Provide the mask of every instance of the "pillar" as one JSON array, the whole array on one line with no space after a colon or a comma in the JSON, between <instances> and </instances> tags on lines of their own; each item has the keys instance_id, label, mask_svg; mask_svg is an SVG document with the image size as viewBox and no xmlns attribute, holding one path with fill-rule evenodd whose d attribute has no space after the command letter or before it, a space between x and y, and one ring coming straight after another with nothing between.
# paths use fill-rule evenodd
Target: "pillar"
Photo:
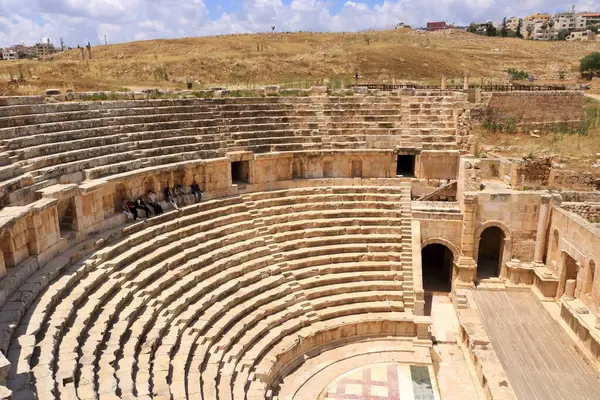
<instances>
[{"instance_id":1,"label":"pillar","mask_svg":"<svg viewBox=\"0 0 600 400\"><path fill-rule=\"evenodd\" d=\"M473 286L477 267L476 263L473 257L475 252L473 251L478 198L476 194L465 194L463 200L463 223L461 241L461 254L456 263L456 267L455 286L462 287L468 287Z\"/></svg>"},{"instance_id":2,"label":"pillar","mask_svg":"<svg viewBox=\"0 0 600 400\"><path fill-rule=\"evenodd\" d=\"M540 208L538 220L536 240L535 246L534 259L535 264L542 264L546 248L546 244L547 232L549 223L550 211L551 206L550 203L552 196L548 195L542 195L541 198Z\"/></svg>"},{"instance_id":3,"label":"pillar","mask_svg":"<svg viewBox=\"0 0 600 400\"><path fill-rule=\"evenodd\" d=\"M476 224L476 220L478 196L475 194L465 194L463 200L463 225L461 241L461 255L467 257L473 258L474 254L474 249L473 249Z\"/></svg>"},{"instance_id":4,"label":"pillar","mask_svg":"<svg viewBox=\"0 0 600 400\"><path fill-rule=\"evenodd\" d=\"M442 90L446 90L447 86L446 77L444 74L441 79L441 88Z\"/></svg>"},{"instance_id":5,"label":"pillar","mask_svg":"<svg viewBox=\"0 0 600 400\"><path fill-rule=\"evenodd\" d=\"M576 284L576 280L572 279L570 279L566 281L565 287L565 291L564 295L568 298L570 299L574 299Z\"/></svg>"},{"instance_id":6,"label":"pillar","mask_svg":"<svg viewBox=\"0 0 600 400\"><path fill-rule=\"evenodd\" d=\"M465 73L463 80L463 88L464 90L468 90L469 89L468 74Z\"/></svg>"}]
</instances>

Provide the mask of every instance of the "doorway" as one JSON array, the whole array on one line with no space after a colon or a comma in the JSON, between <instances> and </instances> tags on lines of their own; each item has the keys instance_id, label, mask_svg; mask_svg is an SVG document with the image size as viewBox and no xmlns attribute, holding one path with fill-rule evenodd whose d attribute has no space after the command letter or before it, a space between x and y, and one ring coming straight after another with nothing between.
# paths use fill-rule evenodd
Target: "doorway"
<instances>
[{"instance_id":1,"label":"doorway","mask_svg":"<svg viewBox=\"0 0 600 400\"><path fill-rule=\"evenodd\" d=\"M396 175L406 177L414 177L415 163L415 155L397 155L397 166Z\"/></svg>"},{"instance_id":2,"label":"doorway","mask_svg":"<svg viewBox=\"0 0 600 400\"><path fill-rule=\"evenodd\" d=\"M431 292L450 292L453 266L453 253L445 245L435 243L425 246L422 250L422 268L423 290Z\"/></svg>"},{"instance_id":3,"label":"doorway","mask_svg":"<svg viewBox=\"0 0 600 400\"><path fill-rule=\"evenodd\" d=\"M502 256L505 236L503 231L498 227L493 226L485 229L480 236L477 264L477 280L499 277L501 268Z\"/></svg>"},{"instance_id":4,"label":"doorway","mask_svg":"<svg viewBox=\"0 0 600 400\"><path fill-rule=\"evenodd\" d=\"M236 162L231 162L231 168L232 184L245 184L249 183L249 161L240 161Z\"/></svg>"}]
</instances>

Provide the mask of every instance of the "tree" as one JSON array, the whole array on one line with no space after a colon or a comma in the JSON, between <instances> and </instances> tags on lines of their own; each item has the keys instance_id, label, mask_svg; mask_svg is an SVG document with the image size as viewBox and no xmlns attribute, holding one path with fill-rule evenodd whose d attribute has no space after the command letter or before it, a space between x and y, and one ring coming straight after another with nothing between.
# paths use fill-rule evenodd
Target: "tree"
<instances>
[{"instance_id":1,"label":"tree","mask_svg":"<svg viewBox=\"0 0 600 400\"><path fill-rule=\"evenodd\" d=\"M553 25L554 27L555 23L553 20L549 20L548 24L548 28L549 28L551 32L553 29Z\"/></svg>"},{"instance_id":2,"label":"tree","mask_svg":"<svg viewBox=\"0 0 600 400\"><path fill-rule=\"evenodd\" d=\"M568 29L562 29L558 32L557 36L557 40L561 41L565 41L570 34L570 33Z\"/></svg>"},{"instance_id":3,"label":"tree","mask_svg":"<svg viewBox=\"0 0 600 400\"><path fill-rule=\"evenodd\" d=\"M500 36L504 37L508 37L508 31L506 17L504 17L502 23L500 32Z\"/></svg>"},{"instance_id":4,"label":"tree","mask_svg":"<svg viewBox=\"0 0 600 400\"><path fill-rule=\"evenodd\" d=\"M523 27L522 19L519 19L516 31L516 37L521 39L523 38L522 31L522 25Z\"/></svg>"},{"instance_id":5,"label":"tree","mask_svg":"<svg viewBox=\"0 0 600 400\"><path fill-rule=\"evenodd\" d=\"M476 28L478 28L476 23L471 23L467 29L467 32L473 33L477 33L478 29Z\"/></svg>"},{"instance_id":6,"label":"tree","mask_svg":"<svg viewBox=\"0 0 600 400\"><path fill-rule=\"evenodd\" d=\"M497 36L497 28L494 27L492 22L490 20L486 25L486 34L491 37L493 36Z\"/></svg>"},{"instance_id":7,"label":"tree","mask_svg":"<svg viewBox=\"0 0 600 400\"><path fill-rule=\"evenodd\" d=\"M532 24L528 24L527 29L527 39L531 39L534 29L534 25Z\"/></svg>"},{"instance_id":8,"label":"tree","mask_svg":"<svg viewBox=\"0 0 600 400\"><path fill-rule=\"evenodd\" d=\"M583 58L580 62L580 71L583 77L592 77L600 73L600 52L595 52L589 54Z\"/></svg>"}]
</instances>

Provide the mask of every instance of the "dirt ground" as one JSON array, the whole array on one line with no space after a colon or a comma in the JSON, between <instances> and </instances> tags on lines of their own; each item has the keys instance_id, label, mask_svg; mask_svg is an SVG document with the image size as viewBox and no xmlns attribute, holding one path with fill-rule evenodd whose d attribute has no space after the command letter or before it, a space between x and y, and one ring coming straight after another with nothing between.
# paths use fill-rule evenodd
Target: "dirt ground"
<instances>
[{"instance_id":1,"label":"dirt ground","mask_svg":"<svg viewBox=\"0 0 600 400\"><path fill-rule=\"evenodd\" d=\"M600 42L542 42L508 38L490 38L453 30L430 32L405 30L352 33L272 33L144 41L113 45L92 47L92 60L80 60L80 51L75 49L44 61L34 60L7 61L0 63L0 94L36 94L50 87L77 90L130 90L149 87L184 88L190 81L199 89L221 86L233 88L250 88L267 84L281 84L287 87L306 87L325 84L334 87L353 84L356 72L361 75L360 82L387 82L402 81L438 84L442 75L447 75L450 84L459 84L465 72L475 84L507 84L507 68L523 70L536 77L539 83L573 83L577 81L579 60L588 53L600 50Z\"/></svg>"}]
</instances>

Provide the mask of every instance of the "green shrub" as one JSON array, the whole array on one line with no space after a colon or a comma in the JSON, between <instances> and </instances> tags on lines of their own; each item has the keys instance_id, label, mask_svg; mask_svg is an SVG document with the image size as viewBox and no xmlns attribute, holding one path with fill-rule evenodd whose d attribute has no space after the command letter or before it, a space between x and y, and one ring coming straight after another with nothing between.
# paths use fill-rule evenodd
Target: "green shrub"
<instances>
[{"instance_id":1,"label":"green shrub","mask_svg":"<svg viewBox=\"0 0 600 400\"><path fill-rule=\"evenodd\" d=\"M525 71L524 71L512 68L510 68L506 70L512 80L526 80L531 76Z\"/></svg>"},{"instance_id":2,"label":"green shrub","mask_svg":"<svg viewBox=\"0 0 600 400\"><path fill-rule=\"evenodd\" d=\"M596 52L589 54L583 58L580 62L580 71L582 76L586 76L591 77L600 73L600 52Z\"/></svg>"}]
</instances>

